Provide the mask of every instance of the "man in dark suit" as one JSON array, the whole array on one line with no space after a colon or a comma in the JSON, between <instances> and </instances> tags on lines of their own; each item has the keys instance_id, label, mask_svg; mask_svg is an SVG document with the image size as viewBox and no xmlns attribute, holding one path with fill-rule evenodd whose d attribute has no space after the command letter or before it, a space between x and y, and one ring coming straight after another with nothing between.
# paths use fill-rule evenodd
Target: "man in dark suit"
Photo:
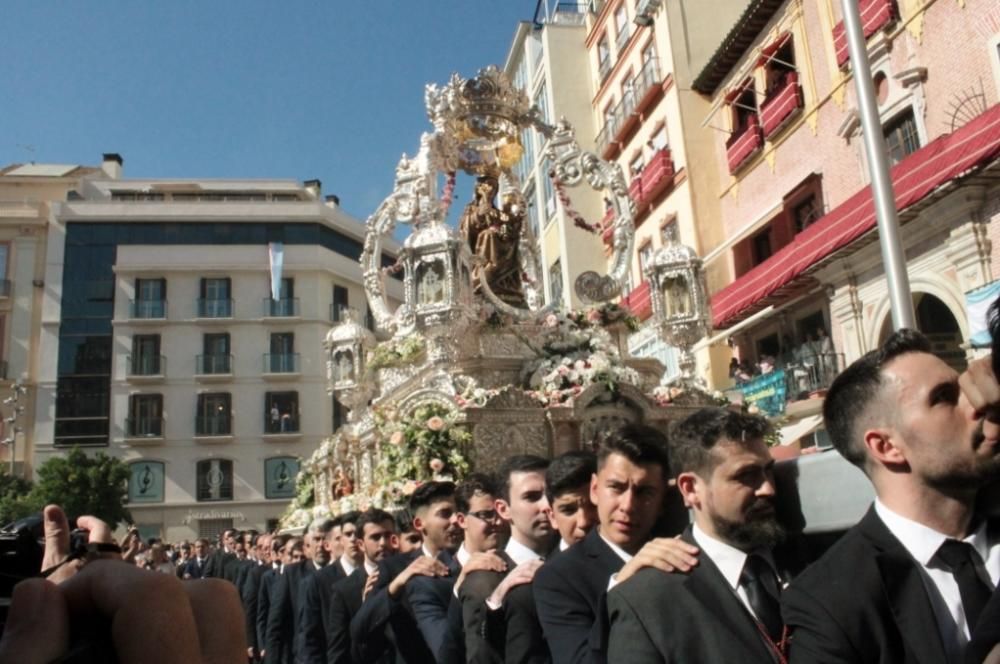
<instances>
[{"instance_id":1,"label":"man in dark suit","mask_svg":"<svg viewBox=\"0 0 1000 664\"><path fill-rule=\"evenodd\" d=\"M985 519L976 519L975 508L977 493L1000 469L1000 444L984 437L983 412L1000 399L1000 389L986 359L972 362L962 377L931 352L931 343L917 331L902 330L893 334L882 347L861 357L835 379L823 403L825 426L838 452L865 472L875 488L876 502L866 515L782 595L784 619L792 631L790 656L791 662L959 662L983 604L1000 576L1000 546Z\"/></svg>"},{"instance_id":2,"label":"man in dark suit","mask_svg":"<svg viewBox=\"0 0 1000 664\"><path fill-rule=\"evenodd\" d=\"M245 616L248 653L248 658L253 661L259 661L262 645L257 636L257 616L261 579L265 572L271 570L271 535L266 533L256 536L252 543L255 550L255 558L239 589Z\"/></svg>"},{"instance_id":3,"label":"man in dark suit","mask_svg":"<svg viewBox=\"0 0 1000 664\"><path fill-rule=\"evenodd\" d=\"M470 529L479 520L498 522L498 518L510 527L511 535L501 554L506 568L481 570L466 574L458 594L461 601L465 639L466 662L504 662L506 649L506 616L501 614L504 597L515 580L519 586L529 582L555 544L555 533L549 517L549 505L545 491L545 472L549 461L533 455L516 455L505 460L498 473L498 490L493 509L478 512L472 502L462 520L470 522ZM510 652L511 659L519 662L526 654ZM487 622L493 623L487 631Z\"/></svg>"},{"instance_id":4,"label":"man in dark suit","mask_svg":"<svg viewBox=\"0 0 1000 664\"><path fill-rule=\"evenodd\" d=\"M363 563L363 554L358 547L355 538L356 521L359 516L359 512L353 511L338 516L330 521L321 546L320 557L330 561L304 582L301 623L302 643L302 662L322 662L326 655L327 647L324 616L329 614L329 604L334 584L352 574ZM338 558L332 557L338 552L342 552Z\"/></svg>"},{"instance_id":5,"label":"man in dark suit","mask_svg":"<svg viewBox=\"0 0 1000 664\"><path fill-rule=\"evenodd\" d=\"M533 585L538 614L554 663L606 662L606 630L605 597L610 585L625 580L642 567L654 565L663 569L689 569L695 562L691 555L697 549L673 538L647 541L661 511L668 472L666 440L662 433L649 427L629 425L606 436L598 446L597 469L590 486L591 500L597 507L600 524L581 541L544 564L535 577Z\"/></svg>"},{"instance_id":6,"label":"man in dark suit","mask_svg":"<svg viewBox=\"0 0 1000 664\"><path fill-rule=\"evenodd\" d=\"M194 551L194 555L188 560L180 574L181 578L186 579L196 579L203 578L208 559L207 555L209 546L208 540L203 539L197 539L193 545Z\"/></svg>"},{"instance_id":7,"label":"man in dark suit","mask_svg":"<svg viewBox=\"0 0 1000 664\"><path fill-rule=\"evenodd\" d=\"M455 484L434 481L420 485L410 498L409 507L416 528L423 534L422 548L405 555L393 556L380 563L377 582L351 623L351 639L356 659L361 662L387 661L411 664L437 662L451 662L461 651L460 636L451 632L446 608L443 618L439 607L449 605L453 580L461 569L453 554L461 542L462 536L455 506Z\"/></svg>"},{"instance_id":8,"label":"man in dark suit","mask_svg":"<svg viewBox=\"0 0 1000 664\"><path fill-rule=\"evenodd\" d=\"M350 623L361 607L366 587L370 585L369 578L378 574L378 564L394 553L394 540L395 522L393 516L382 510L370 509L360 515L355 523L358 545L364 556L363 564L348 577L335 583L332 588L326 611L323 615L326 648L324 661L328 664L353 664L350 634Z\"/></svg>"},{"instance_id":9,"label":"man in dark suit","mask_svg":"<svg viewBox=\"0 0 1000 664\"><path fill-rule=\"evenodd\" d=\"M291 656L291 660L275 660L283 663L301 661L303 646L302 620L305 590L305 581L323 567L327 561L327 553L320 547L314 547L312 551L314 559L305 558L299 562L285 565L282 573L278 579L271 597L267 622L266 649L269 657L274 653L280 653L283 658ZM317 519L312 522L307 530L306 536L320 542L332 526L329 519Z\"/></svg>"},{"instance_id":10,"label":"man in dark suit","mask_svg":"<svg viewBox=\"0 0 1000 664\"><path fill-rule=\"evenodd\" d=\"M303 558L302 548L303 544L301 538L295 537L288 534L275 535L272 544L272 559L271 568L262 574L257 597L256 625L258 646L261 652L261 657L265 663L282 661L282 655L270 657L266 653L267 633L267 625L271 602L279 578L285 566L290 564Z\"/></svg>"},{"instance_id":11,"label":"man in dark suit","mask_svg":"<svg viewBox=\"0 0 1000 664\"><path fill-rule=\"evenodd\" d=\"M774 462L763 439L771 427L764 417L708 407L687 417L671 430L670 455L678 489L694 515L694 524L683 533L683 539L700 548L699 564L686 574L671 574L649 566L608 592L608 608L610 625L608 659L613 662L730 662L774 664L783 658L783 629L779 601L781 585L772 549L785 536L775 513Z\"/></svg>"},{"instance_id":12,"label":"man in dark suit","mask_svg":"<svg viewBox=\"0 0 1000 664\"><path fill-rule=\"evenodd\" d=\"M203 571L204 578L224 578L223 574L226 563L235 558L234 545L235 547L235 536L237 532L235 529L225 529L219 539L219 546L208 558Z\"/></svg>"}]
</instances>

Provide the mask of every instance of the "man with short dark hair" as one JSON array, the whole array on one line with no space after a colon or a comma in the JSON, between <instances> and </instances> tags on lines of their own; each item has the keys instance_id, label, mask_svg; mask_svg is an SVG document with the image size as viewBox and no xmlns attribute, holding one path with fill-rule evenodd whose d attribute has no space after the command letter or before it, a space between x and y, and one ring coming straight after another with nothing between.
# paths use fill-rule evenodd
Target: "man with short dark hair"
<instances>
[{"instance_id":1,"label":"man with short dark hair","mask_svg":"<svg viewBox=\"0 0 1000 664\"><path fill-rule=\"evenodd\" d=\"M538 615L555 664L606 662L606 637L604 630L606 592L616 583L622 582L643 567L653 566L670 571L688 569L697 562L691 555L697 549L677 539L648 539L661 511L669 471L665 436L654 428L638 425L629 425L608 434L599 445L597 455L597 472L592 478L590 489L591 499L597 508L600 523L582 541L556 556L538 571L533 583Z\"/></svg>"},{"instance_id":2,"label":"man with short dark hair","mask_svg":"<svg viewBox=\"0 0 1000 664\"><path fill-rule=\"evenodd\" d=\"M892 334L882 347L859 358L833 381L823 404L825 426L838 452L866 473L873 485L877 500L865 516L782 594L784 619L792 631L790 658L792 662L959 662L983 604L1000 577L1000 542L994 536L996 524L978 517L974 509L979 490L1000 472L1000 444L984 436L983 404L975 405L969 399L985 391L996 394L996 381L985 360L974 361L962 377L933 353L931 344L921 333L905 329Z\"/></svg>"},{"instance_id":3,"label":"man with short dark hair","mask_svg":"<svg viewBox=\"0 0 1000 664\"><path fill-rule=\"evenodd\" d=\"M286 562L290 562L290 555L289 544L295 539L288 533L275 535L271 543L271 566L261 576L257 597L256 626L257 642L261 658L268 662L281 662L280 657L266 659L266 644L267 624L271 602L276 584Z\"/></svg>"},{"instance_id":4,"label":"man with short dark hair","mask_svg":"<svg viewBox=\"0 0 1000 664\"><path fill-rule=\"evenodd\" d=\"M784 533L776 518L773 461L764 438L771 428L765 417L706 407L681 420L671 431L670 450L677 488L694 515L694 524L686 529L682 538L700 549L699 564L686 574L671 574L649 566L615 587L607 596L610 627L608 657L610 662L731 662L771 664L781 660L784 636L779 601L781 582L772 548L782 540Z\"/></svg>"},{"instance_id":5,"label":"man with short dark hair","mask_svg":"<svg viewBox=\"0 0 1000 664\"><path fill-rule=\"evenodd\" d=\"M235 542L238 531L229 527L223 531L219 537L219 547L209 557L203 570L203 578L224 578L224 571L227 564L236 558L235 549Z\"/></svg>"},{"instance_id":6,"label":"man with short dark hair","mask_svg":"<svg viewBox=\"0 0 1000 664\"><path fill-rule=\"evenodd\" d=\"M417 551L421 549L423 542L423 535L415 528L412 514L408 508L403 508L395 513L396 541L395 549L400 554L407 554L413 551Z\"/></svg>"},{"instance_id":7,"label":"man with short dark hair","mask_svg":"<svg viewBox=\"0 0 1000 664\"><path fill-rule=\"evenodd\" d=\"M251 542L254 558L253 563L245 577L240 588L240 594L245 613L248 648L248 657L255 661L259 660L263 644L257 638L257 622L261 579L266 572L270 570L270 548L271 534L265 533L258 535L253 535Z\"/></svg>"},{"instance_id":8,"label":"man with short dark hair","mask_svg":"<svg viewBox=\"0 0 1000 664\"><path fill-rule=\"evenodd\" d=\"M355 658L364 662L375 661L384 656L397 663L418 664L452 662L460 651L448 629L447 620L441 621L436 612L427 610L441 601L450 602L452 586L450 582L443 584L419 584L420 580L445 580L453 574L457 576L459 566L453 554L461 542L462 535L455 504L455 485L451 482L432 481L419 486L410 497L409 506L415 528L423 534L422 548L401 556L394 556L379 563L378 581L351 622L351 640Z\"/></svg>"},{"instance_id":9,"label":"man with short dark hair","mask_svg":"<svg viewBox=\"0 0 1000 664\"><path fill-rule=\"evenodd\" d=\"M203 578L205 569L208 563L208 557L209 543L205 538L200 538L194 542L193 549L193 554L180 572L181 579L194 579Z\"/></svg>"},{"instance_id":10,"label":"man with short dark hair","mask_svg":"<svg viewBox=\"0 0 1000 664\"><path fill-rule=\"evenodd\" d=\"M551 509L551 519L560 536L559 551L564 550L583 539L597 522L597 510L590 497L590 485L592 476L597 472L597 463L595 453L584 450L574 450L566 452L552 460L546 471L546 492Z\"/></svg>"}]
</instances>

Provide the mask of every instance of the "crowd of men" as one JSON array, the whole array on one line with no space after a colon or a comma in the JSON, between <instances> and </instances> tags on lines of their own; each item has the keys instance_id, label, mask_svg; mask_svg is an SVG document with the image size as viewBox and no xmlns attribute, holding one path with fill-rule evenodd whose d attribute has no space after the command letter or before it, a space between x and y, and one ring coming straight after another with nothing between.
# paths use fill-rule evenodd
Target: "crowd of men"
<instances>
[{"instance_id":1,"label":"crowd of men","mask_svg":"<svg viewBox=\"0 0 1000 664\"><path fill-rule=\"evenodd\" d=\"M549 460L527 455L510 456L495 475L473 474L460 483L427 482L411 494L408 509L394 515L375 509L311 523L303 537L225 532L219 549L206 557L204 542L177 572L184 577L223 577L238 586L246 616L247 658L273 663L433 662L520 662L564 664L586 662L982 662L997 642L1000 629L1000 521L988 518L978 494L1000 475L1000 427L987 416L1000 399L1000 388L987 364L975 363L961 377L932 353L928 341L916 332L903 331L841 373L823 404L827 429L839 453L869 476L877 497L869 512L816 561L778 518L774 463L765 441L770 425L763 417L722 408L704 408L675 423L668 439L658 430L634 424L602 436L593 452L573 451Z\"/></svg>"},{"instance_id":2,"label":"crowd of men","mask_svg":"<svg viewBox=\"0 0 1000 664\"><path fill-rule=\"evenodd\" d=\"M960 375L938 358L924 336L905 329L848 367L832 384L823 404L825 425L837 451L867 475L877 497L865 516L830 546L819 547L784 525L777 506L795 505L795 496L780 496L766 439L770 424L760 416L723 408L700 409L674 423L668 434L636 424L603 434L592 451L574 451L553 458L513 455L493 475L473 474L458 484L435 481L420 485L399 514L375 509L312 522L302 536L226 531L214 552L203 540L179 549L178 565L165 565L162 545L144 555L147 570L121 569L121 552L102 521L81 516L98 557L68 565L69 535L65 516L57 506L45 507L47 581L32 578L15 586L7 628L0 642L0 662L68 661L74 621L102 613L109 619L115 650L121 662L205 661L269 663L581 663L674 662L938 664L1000 662L1000 525L995 491L1000 469L1000 367L979 359ZM125 543L125 558L140 553L134 541ZM157 611L141 611L151 597L158 597Z\"/></svg>"}]
</instances>

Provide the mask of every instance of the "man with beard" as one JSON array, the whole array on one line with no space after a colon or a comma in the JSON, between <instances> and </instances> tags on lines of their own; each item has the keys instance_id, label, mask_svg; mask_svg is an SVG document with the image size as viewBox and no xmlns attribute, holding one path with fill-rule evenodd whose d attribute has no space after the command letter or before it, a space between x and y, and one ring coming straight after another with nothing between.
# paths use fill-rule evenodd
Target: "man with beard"
<instances>
[{"instance_id":1,"label":"man with beard","mask_svg":"<svg viewBox=\"0 0 1000 664\"><path fill-rule=\"evenodd\" d=\"M866 354L835 378L823 405L825 426L839 453L866 473L875 488L876 502L869 512L783 594L783 614L791 632L791 662L848 662L895 663L960 661L972 627L1000 575L1000 546L993 525L974 514L978 490L997 474L1000 463L997 439L983 437L983 412L969 400L986 379L995 383L991 372L980 372L975 362L962 377L932 353L929 341L918 332L905 329L892 334L882 347Z\"/></svg>"},{"instance_id":2,"label":"man with beard","mask_svg":"<svg viewBox=\"0 0 1000 664\"><path fill-rule=\"evenodd\" d=\"M518 455L505 459L497 476L501 487L492 508L478 513L472 510L468 516L487 522L509 524L511 535L499 557L505 565L502 569L479 570L469 574L459 590L465 639L466 661L487 663L505 660L507 630L533 629L540 635L540 626L528 624L510 607L510 611L502 613L504 596L510 588L530 583L542 562L552 549L555 539L549 516L550 508L545 491L545 472L549 461L533 455ZM521 661L528 653L510 653L511 661ZM514 618L514 624L507 625Z\"/></svg>"},{"instance_id":3,"label":"man with beard","mask_svg":"<svg viewBox=\"0 0 1000 664\"><path fill-rule=\"evenodd\" d=\"M670 449L679 491L694 515L694 522L681 537L701 550L697 564L688 574L671 574L649 566L608 592L610 631L608 657L610 662L738 662L770 664L780 661L783 629L778 598L781 586L772 548L784 535L775 517L773 465L764 437L770 428L766 419L758 415L747 415L720 408L706 408L687 417L671 430Z\"/></svg>"}]
</instances>

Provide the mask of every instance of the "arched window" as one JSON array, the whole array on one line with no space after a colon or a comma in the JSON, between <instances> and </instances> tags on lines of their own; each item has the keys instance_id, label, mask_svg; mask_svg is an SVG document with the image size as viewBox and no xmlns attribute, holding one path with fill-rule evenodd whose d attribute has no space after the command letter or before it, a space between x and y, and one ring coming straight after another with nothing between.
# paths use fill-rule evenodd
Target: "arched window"
<instances>
[{"instance_id":1,"label":"arched window","mask_svg":"<svg viewBox=\"0 0 1000 664\"><path fill-rule=\"evenodd\" d=\"M224 501L233 499L233 461L224 459L208 459L197 462L197 501Z\"/></svg>"}]
</instances>

